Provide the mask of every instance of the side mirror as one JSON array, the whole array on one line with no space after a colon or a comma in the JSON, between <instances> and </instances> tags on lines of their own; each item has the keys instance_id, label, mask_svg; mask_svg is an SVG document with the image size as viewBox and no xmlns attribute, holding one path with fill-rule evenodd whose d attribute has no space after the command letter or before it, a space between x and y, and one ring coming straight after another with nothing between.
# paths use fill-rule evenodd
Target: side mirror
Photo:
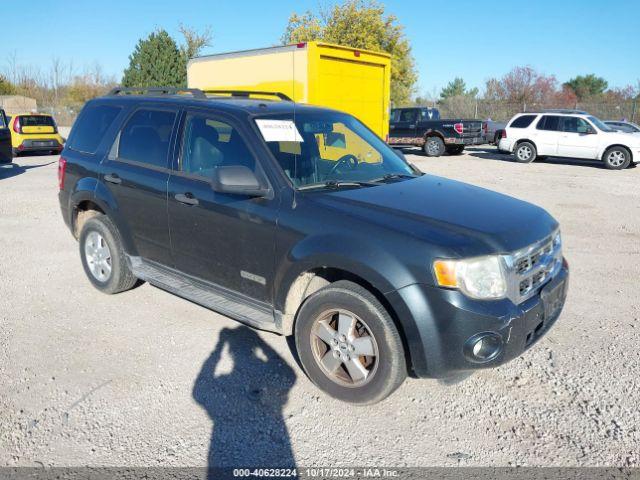
<instances>
[{"instance_id":1,"label":"side mirror","mask_svg":"<svg viewBox=\"0 0 640 480\"><path fill-rule=\"evenodd\" d=\"M588 127L585 133L588 135L592 135L597 133L596 130L591 127Z\"/></svg>"},{"instance_id":2,"label":"side mirror","mask_svg":"<svg viewBox=\"0 0 640 480\"><path fill-rule=\"evenodd\" d=\"M260 197L264 196L268 193L268 189L262 186L259 180L253 171L244 166L225 166L215 168L212 183L213 188L215 192L243 195L253 197Z\"/></svg>"}]
</instances>

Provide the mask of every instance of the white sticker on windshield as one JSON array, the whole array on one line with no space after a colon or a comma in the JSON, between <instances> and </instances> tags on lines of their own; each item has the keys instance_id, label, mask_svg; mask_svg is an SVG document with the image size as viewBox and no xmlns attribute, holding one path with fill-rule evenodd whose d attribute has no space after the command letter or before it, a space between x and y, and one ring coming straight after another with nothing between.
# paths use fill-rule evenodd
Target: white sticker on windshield
<instances>
[{"instance_id":1,"label":"white sticker on windshield","mask_svg":"<svg viewBox=\"0 0 640 480\"><path fill-rule=\"evenodd\" d=\"M297 142L302 143L303 139L293 121L287 120L279 120L257 119L255 120L265 141L270 142Z\"/></svg>"}]
</instances>

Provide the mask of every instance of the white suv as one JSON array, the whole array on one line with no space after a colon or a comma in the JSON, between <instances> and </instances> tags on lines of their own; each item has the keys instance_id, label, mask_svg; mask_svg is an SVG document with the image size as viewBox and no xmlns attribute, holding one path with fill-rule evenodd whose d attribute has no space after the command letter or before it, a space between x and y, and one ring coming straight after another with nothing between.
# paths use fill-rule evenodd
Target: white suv
<instances>
[{"instance_id":1,"label":"white suv","mask_svg":"<svg viewBox=\"0 0 640 480\"><path fill-rule=\"evenodd\" d=\"M529 163L538 158L547 156L602 160L608 169L622 169L628 167L630 163L640 161L640 137L614 130L595 117L584 112L563 110L551 110L538 113L523 113L515 115L502 132L498 147L500 151L513 153L518 162Z\"/></svg>"}]
</instances>

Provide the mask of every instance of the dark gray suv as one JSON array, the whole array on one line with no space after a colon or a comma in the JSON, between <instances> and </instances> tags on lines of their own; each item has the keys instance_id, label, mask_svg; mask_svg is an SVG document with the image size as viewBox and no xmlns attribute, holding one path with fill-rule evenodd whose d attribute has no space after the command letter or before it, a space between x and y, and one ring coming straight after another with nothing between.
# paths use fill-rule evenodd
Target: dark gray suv
<instances>
[{"instance_id":1,"label":"dark gray suv","mask_svg":"<svg viewBox=\"0 0 640 480\"><path fill-rule=\"evenodd\" d=\"M143 92L120 89L87 103L74 126L59 162L60 202L63 218L79 242L80 258L92 285L112 295L145 281L260 329L294 336L299 360L310 379L325 392L342 400L363 404L378 402L396 389L408 374L420 377L446 377L456 372L498 366L528 350L554 323L563 308L568 282L568 266L564 260L558 223L540 207L481 188L419 172L354 117L340 112L280 101L251 99L246 91L232 97L210 96L200 91L151 90Z\"/></svg>"}]
</instances>

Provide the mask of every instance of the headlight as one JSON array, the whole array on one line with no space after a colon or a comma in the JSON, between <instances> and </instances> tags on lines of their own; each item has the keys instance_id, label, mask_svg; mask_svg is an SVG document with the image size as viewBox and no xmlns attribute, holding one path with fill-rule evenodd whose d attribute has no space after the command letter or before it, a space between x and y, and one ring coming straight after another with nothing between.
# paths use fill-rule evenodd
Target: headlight
<instances>
[{"instance_id":1,"label":"headlight","mask_svg":"<svg viewBox=\"0 0 640 480\"><path fill-rule=\"evenodd\" d=\"M461 260L436 260L433 265L436 280L439 286L459 289L469 297L477 299L496 299L505 298L507 291L507 286L504 262L501 256L495 255Z\"/></svg>"}]
</instances>

